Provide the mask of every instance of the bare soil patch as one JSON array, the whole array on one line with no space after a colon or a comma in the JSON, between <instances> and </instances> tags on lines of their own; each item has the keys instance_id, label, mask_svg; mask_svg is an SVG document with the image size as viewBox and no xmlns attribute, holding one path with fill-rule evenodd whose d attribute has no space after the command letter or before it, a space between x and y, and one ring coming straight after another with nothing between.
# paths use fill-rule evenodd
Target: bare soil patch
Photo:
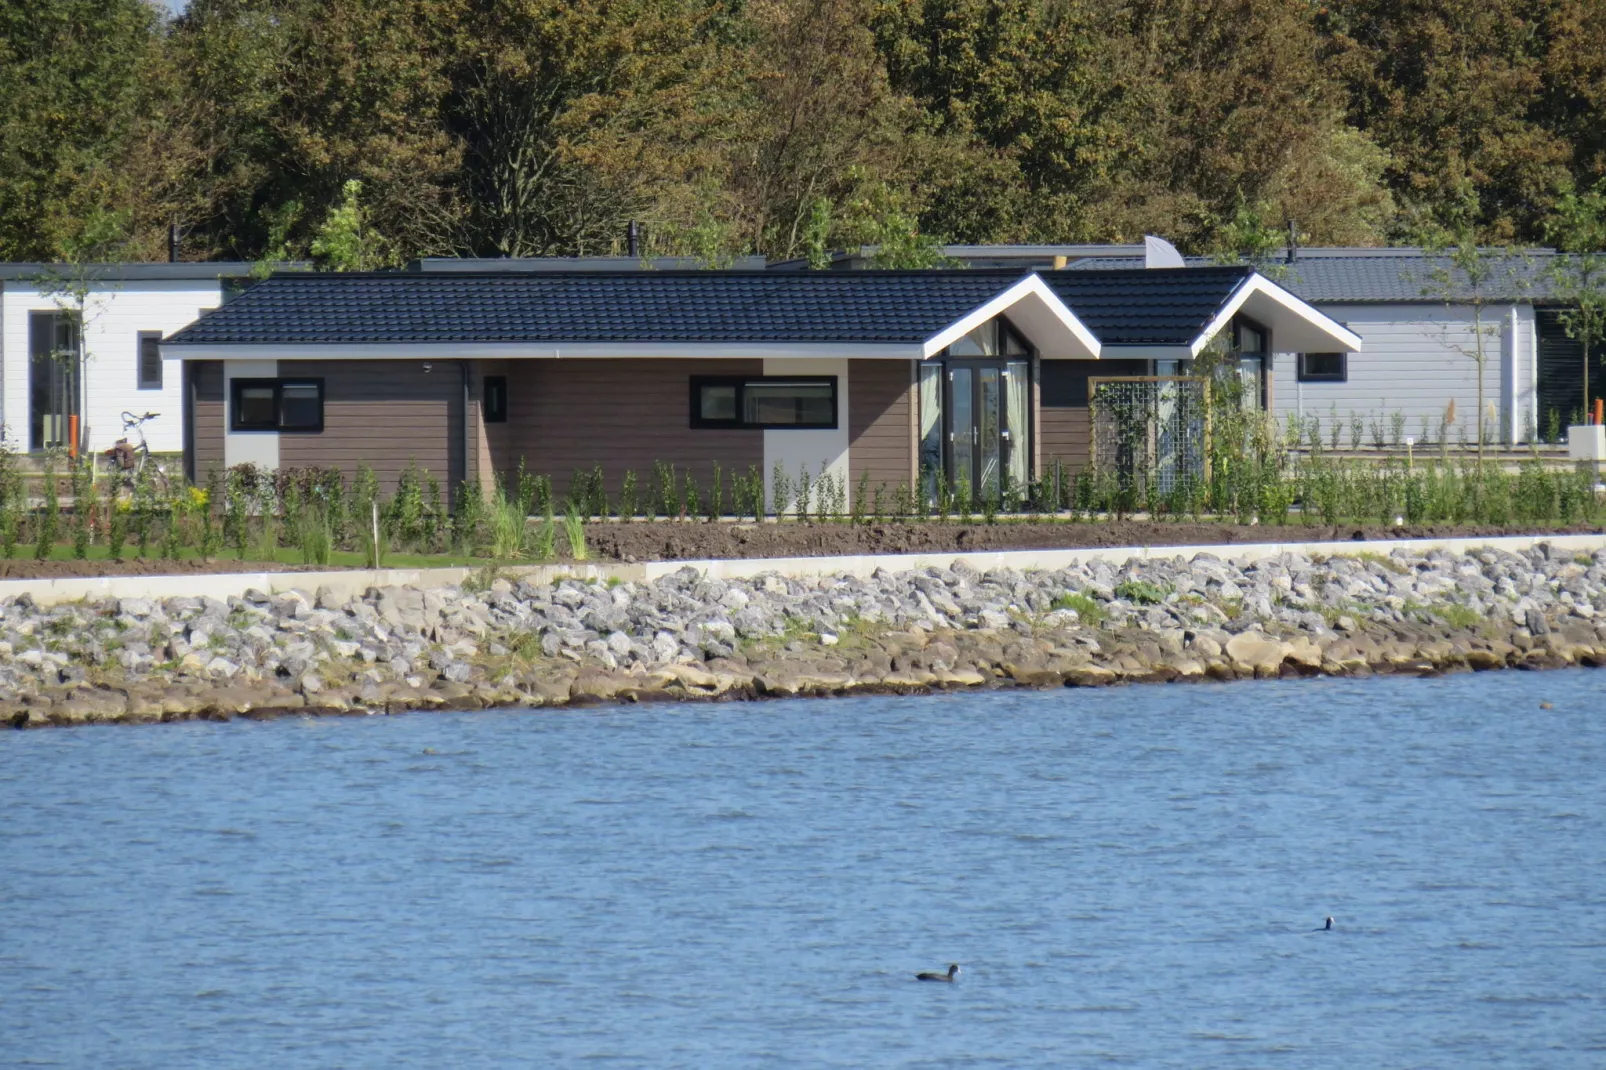
<instances>
[{"instance_id":1,"label":"bare soil patch","mask_svg":"<svg viewBox=\"0 0 1606 1070\"><path fill-rule=\"evenodd\" d=\"M1578 534L1606 532L1599 524L1547 527L1482 525L1425 525L1394 527L1378 525L1250 526L1220 523L1173 523L1146 521L1102 521L1094 522L1001 522L993 525L932 522L864 524L826 523L745 524L717 523L609 523L587 525L587 542L596 557L619 561L794 557L869 554L939 553L980 551L1316 541L1368 541L1408 538L1437 538L1537 534Z\"/></svg>"},{"instance_id":2,"label":"bare soil patch","mask_svg":"<svg viewBox=\"0 0 1606 1070\"><path fill-rule=\"evenodd\" d=\"M118 561L96 560L68 560L0 559L0 579L49 579L79 577L225 574L247 572L284 572L307 571L304 566L228 559L200 560L129 559Z\"/></svg>"}]
</instances>

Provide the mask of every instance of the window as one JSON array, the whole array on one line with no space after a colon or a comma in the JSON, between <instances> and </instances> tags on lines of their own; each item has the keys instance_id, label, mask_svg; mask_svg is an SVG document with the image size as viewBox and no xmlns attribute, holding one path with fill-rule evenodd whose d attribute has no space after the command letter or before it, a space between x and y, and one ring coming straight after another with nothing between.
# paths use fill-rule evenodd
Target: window
<instances>
[{"instance_id":1,"label":"window","mask_svg":"<svg viewBox=\"0 0 1606 1070\"><path fill-rule=\"evenodd\" d=\"M1005 321L994 319L983 324L951 344L948 349L948 356L958 358L990 357L1003 355L1010 356L1028 356L1028 349Z\"/></svg>"},{"instance_id":2,"label":"window","mask_svg":"<svg viewBox=\"0 0 1606 1070\"><path fill-rule=\"evenodd\" d=\"M1253 355L1264 354L1266 347L1265 334L1258 328L1240 320L1237 324L1236 347L1239 353L1245 355Z\"/></svg>"},{"instance_id":3,"label":"window","mask_svg":"<svg viewBox=\"0 0 1606 1070\"><path fill-rule=\"evenodd\" d=\"M77 314L63 311L29 311L29 387L30 449L35 451L68 447L71 443L73 428L80 414L83 363L80 351L80 319Z\"/></svg>"},{"instance_id":4,"label":"window","mask_svg":"<svg viewBox=\"0 0 1606 1070\"><path fill-rule=\"evenodd\" d=\"M507 421L507 376L486 376L483 381L482 410L482 417L485 423L502 423Z\"/></svg>"},{"instance_id":5,"label":"window","mask_svg":"<svg viewBox=\"0 0 1606 1070\"><path fill-rule=\"evenodd\" d=\"M324 383L322 379L233 379L232 383L231 431L294 431L321 432L323 428L323 405Z\"/></svg>"},{"instance_id":6,"label":"window","mask_svg":"<svg viewBox=\"0 0 1606 1070\"><path fill-rule=\"evenodd\" d=\"M1347 353L1301 353L1298 358L1298 382L1347 382Z\"/></svg>"},{"instance_id":7,"label":"window","mask_svg":"<svg viewBox=\"0 0 1606 1070\"><path fill-rule=\"evenodd\" d=\"M137 353L138 357L137 384L139 390L161 390L163 383L163 369L159 346L162 336L160 332L140 331L138 335Z\"/></svg>"},{"instance_id":8,"label":"window","mask_svg":"<svg viewBox=\"0 0 1606 1070\"><path fill-rule=\"evenodd\" d=\"M691 427L702 428L833 429L837 427L837 377L777 376L752 378L694 377L691 382Z\"/></svg>"}]
</instances>

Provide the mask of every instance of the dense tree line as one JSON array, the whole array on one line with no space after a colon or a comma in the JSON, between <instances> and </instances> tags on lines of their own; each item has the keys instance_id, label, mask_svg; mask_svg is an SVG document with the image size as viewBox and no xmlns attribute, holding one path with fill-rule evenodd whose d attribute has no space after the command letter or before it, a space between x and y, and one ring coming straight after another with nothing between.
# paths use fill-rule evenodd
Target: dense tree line
<instances>
[{"instance_id":1,"label":"dense tree line","mask_svg":"<svg viewBox=\"0 0 1606 1070\"><path fill-rule=\"evenodd\" d=\"M1606 169L1606 6L1603 0L909 0L192 0L178 18L149 0L0 0L0 260L161 258L170 221L184 224L186 257L254 259L315 254L333 264L389 264L422 254L540 255L620 252L626 220L644 220L650 251L720 259L748 251L788 259L864 242L883 243L893 263L940 240L968 242L1126 241L1154 232L1201 252L1294 222L1305 242L1370 244L1408 238L1451 216L1487 241L1539 242L1562 199L1595 186Z\"/></svg>"}]
</instances>

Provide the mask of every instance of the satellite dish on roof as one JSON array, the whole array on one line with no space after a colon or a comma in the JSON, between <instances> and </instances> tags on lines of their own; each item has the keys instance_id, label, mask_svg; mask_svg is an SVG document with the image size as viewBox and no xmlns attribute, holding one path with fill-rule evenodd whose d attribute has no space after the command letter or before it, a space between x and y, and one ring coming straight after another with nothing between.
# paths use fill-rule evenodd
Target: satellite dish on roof
<instances>
[{"instance_id":1,"label":"satellite dish on roof","mask_svg":"<svg viewBox=\"0 0 1606 1070\"><path fill-rule=\"evenodd\" d=\"M1145 268L1178 268L1186 266L1184 259L1178 250L1169 242L1156 236L1146 235L1144 239L1145 255Z\"/></svg>"}]
</instances>

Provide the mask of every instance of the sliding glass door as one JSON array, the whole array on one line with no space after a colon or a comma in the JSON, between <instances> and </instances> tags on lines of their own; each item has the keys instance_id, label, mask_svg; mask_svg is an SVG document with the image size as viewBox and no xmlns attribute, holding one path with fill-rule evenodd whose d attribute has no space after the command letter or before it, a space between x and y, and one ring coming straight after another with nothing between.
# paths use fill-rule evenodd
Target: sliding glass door
<instances>
[{"instance_id":1,"label":"sliding glass door","mask_svg":"<svg viewBox=\"0 0 1606 1070\"><path fill-rule=\"evenodd\" d=\"M29 315L29 447L32 452L67 448L80 408L81 386L81 359L77 316L67 311L34 311Z\"/></svg>"}]
</instances>

